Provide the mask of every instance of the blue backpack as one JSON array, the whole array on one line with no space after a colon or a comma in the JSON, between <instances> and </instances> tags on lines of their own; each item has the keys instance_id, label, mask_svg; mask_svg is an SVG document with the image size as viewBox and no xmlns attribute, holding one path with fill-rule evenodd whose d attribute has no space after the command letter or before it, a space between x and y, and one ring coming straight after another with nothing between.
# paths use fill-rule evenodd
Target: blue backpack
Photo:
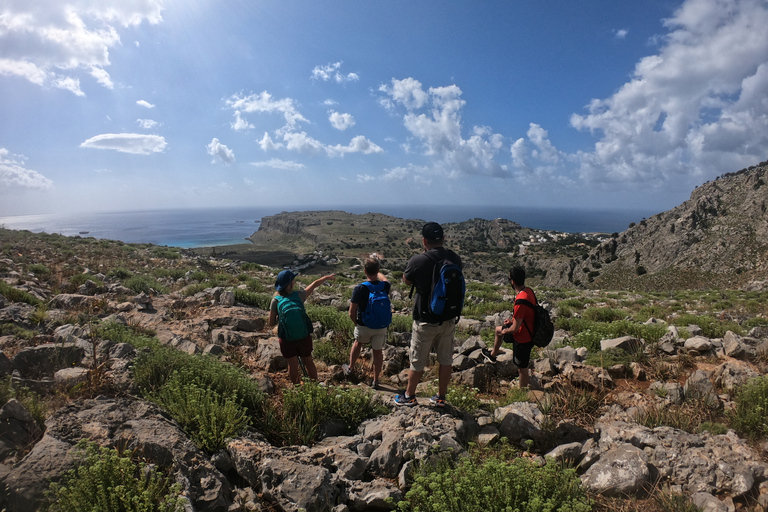
<instances>
[{"instance_id":1,"label":"blue backpack","mask_svg":"<svg viewBox=\"0 0 768 512\"><path fill-rule=\"evenodd\" d=\"M373 329L378 329L388 327L392 319L392 310L390 300L385 290L385 282L373 283L368 281L361 283L369 289L368 301L366 307L362 313L361 318L366 327Z\"/></svg>"},{"instance_id":2,"label":"blue backpack","mask_svg":"<svg viewBox=\"0 0 768 512\"><path fill-rule=\"evenodd\" d=\"M312 325L311 321L306 313L303 303L300 298L297 290L286 296L276 295L278 314L278 336L285 341L298 341L307 337L312 331Z\"/></svg>"},{"instance_id":3,"label":"blue backpack","mask_svg":"<svg viewBox=\"0 0 768 512\"><path fill-rule=\"evenodd\" d=\"M436 262L433 272L432 287L432 291L429 298L429 306L431 313L440 318L441 322L455 317L457 323L463 307L466 288L465 281L462 270L458 265L447 259L443 259Z\"/></svg>"}]
</instances>

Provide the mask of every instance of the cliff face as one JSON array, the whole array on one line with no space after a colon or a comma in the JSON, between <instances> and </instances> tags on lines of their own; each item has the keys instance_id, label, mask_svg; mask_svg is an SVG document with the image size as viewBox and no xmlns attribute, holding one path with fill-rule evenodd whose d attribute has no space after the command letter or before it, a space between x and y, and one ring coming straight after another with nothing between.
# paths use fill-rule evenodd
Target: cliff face
<instances>
[{"instance_id":1,"label":"cliff face","mask_svg":"<svg viewBox=\"0 0 768 512\"><path fill-rule=\"evenodd\" d=\"M548 272L545 282L549 286L590 285L608 287L642 287L652 285L656 288L743 286L752 281L765 279L768 268L768 161L757 166L725 175L694 190L689 200L674 209L661 213L641 222L595 248L585 260L575 260L557 265Z\"/></svg>"}]
</instances>

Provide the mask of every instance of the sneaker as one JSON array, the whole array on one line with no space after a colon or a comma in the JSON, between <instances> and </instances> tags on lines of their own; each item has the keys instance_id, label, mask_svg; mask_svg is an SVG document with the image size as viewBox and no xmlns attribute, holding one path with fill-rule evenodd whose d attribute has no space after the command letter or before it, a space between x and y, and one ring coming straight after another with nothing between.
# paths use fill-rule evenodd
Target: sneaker
<instances>
[{"instance_id":1,"label":"sneaker","mask_svg":"<svg viewBox=\"0 0 768 512\"><path fill-rule=\"evenodd\" d=\"M417 405L417 401L415 396L410 397L405 394L398 394L393 399L395 404L401 406L412 406Z\"/></svg>"},{"instance_id":2,"label":"sneaker","mask_svg":"<svg viewBox=\"0 0 768 512\"><path fill-rule=\"evenodd\" d=\"M430 398L430 401L434 406L439 407L445 407L447 404L446 398L438 395L435 395Z\"/></svg>"},{"instance_id":3,"label":"sneaker","mask_svg":"<svg viewBox=\"0 0 768 512\"><path fill-rule=\"evenodd\" d=\"M349 364L345 364L342 364L342 370L345 376L349 376L351 372Z\"/></svg>"},{"instance_id":4,"label":"sneaker","mask_svg":"<svg viewBox=\"0 0 768 512\"><path fill-rule=\"evenodd\" d=\"M497 358L491 354L490 350L484 347L481 351L483 356L488 362L495 363L497 360Z\"/></svg>"},{"instance_id":5,"label":"sneaker","mask_svg":"<svg viewBox=\"0 0 768 512\"><path fill-rule=\"evenodd\" d=\"M377 380L373 380L371 383L371 388L375 390L379 390L379 383Z\"/></svg>"}]
</instances>

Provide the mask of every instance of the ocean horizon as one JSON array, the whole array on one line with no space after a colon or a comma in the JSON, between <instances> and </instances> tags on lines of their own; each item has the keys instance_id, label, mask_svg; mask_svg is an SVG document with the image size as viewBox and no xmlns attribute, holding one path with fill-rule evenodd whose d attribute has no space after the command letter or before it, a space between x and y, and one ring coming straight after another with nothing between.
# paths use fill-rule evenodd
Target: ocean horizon
<instances>
[{"instance_id":1,"label":"ocean horizon","mask_svg":"<svg viewBox=\"0 0 768 512\"><path fill-rule=\"evenodd\" d=\"M288 207L246 207L152 210L88 213L44 214L0 217L0 226L9 229L116 240L128 243L150 243L155 245L188 248L207 247L247 243L247 238L259 229L261 218L287 211L339 210L355 214L380 213L400 218L449 223L479 218L488 219L504 218L529 228L574 233L598 232L611 233L624 231L631 222L636 222L660 212L633 210L605 210L566 208L548 208L480 206L405 206L390 205L386 206L325 206L292 208Z\"/></svg>"}]
</instances>

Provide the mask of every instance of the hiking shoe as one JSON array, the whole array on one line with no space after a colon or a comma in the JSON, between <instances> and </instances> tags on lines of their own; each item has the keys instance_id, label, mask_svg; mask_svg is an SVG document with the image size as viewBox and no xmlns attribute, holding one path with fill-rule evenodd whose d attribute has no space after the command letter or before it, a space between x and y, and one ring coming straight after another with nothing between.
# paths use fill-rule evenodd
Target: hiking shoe
<instances>
[{"instance_id":1,"label":"hiking shoe","mask_svg":"<svg viewBox=\"0 0 768 512\"><path fill-rule=\"evenodd\" d=\"M445 407L447 404L446 398L438 395L435 395L430 398L430 401L434 406L439 407Z\"/></svg>"},{"instance_id":2,"label":"hiking shoe","mask_svg":"<svg viewBox=\"0 0 768 512\"><path fill-rule=\"evenodd\" d=\"M483 356L488 362L495 363L497 360L497 358L491 354L490 350L486 348L482 348L481 351Z\"/></svg>"},{"instance_id":3,"label":"hiking shoe","mask_svg":"<svg viewBox=\"0 0 768 512\"><path fill-rule=\"evenodd\" d=\"M412 406L417 405L417 401L415 396L410 397L405 394L398 394L393 399L395 404L401 406Z\"/></svg>"},{"instance_id":4,"label":"hiking shoe","mask_svg":"<svg viewBox=\"0 0 768 512\"><path fill-rule=\"evenodd\" d=\"M351 370L349 364L345 364L347 363L343 364L342 365L342 370L345 376L349 376L351 372Z\"/></svg>"},{"instance_id":5,"label":"hiking shoe","mask_svg":"<svg viewBox=\"0 0 768 512\"><path fill-rule=\"evenodd\" d=\"M373 380L371 383L371 388L375 390L379 390L379 383L377 380Z\"/></svg>"}]
</instances>

